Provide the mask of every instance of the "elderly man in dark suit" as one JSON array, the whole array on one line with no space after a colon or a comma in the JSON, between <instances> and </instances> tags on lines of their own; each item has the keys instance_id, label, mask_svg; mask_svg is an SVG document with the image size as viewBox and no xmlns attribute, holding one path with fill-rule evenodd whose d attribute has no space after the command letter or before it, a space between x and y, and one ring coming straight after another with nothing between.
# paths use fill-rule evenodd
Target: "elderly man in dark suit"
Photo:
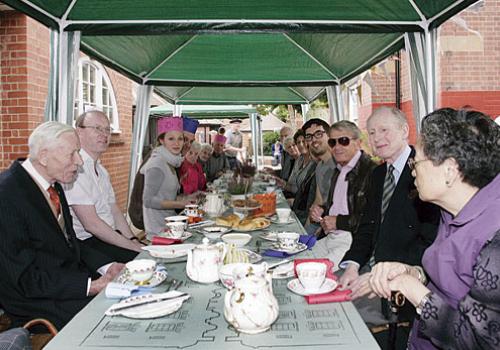
<instances>
[{"instance_id":1,"label":"elderly man in dark suit","mask_svg":"<svg viewBox=\"0 0 500 350\"><path fill-rule=\"evenodd\" d=\"M40 317L48 319L60 329L99 292L120 272L124 265L113 263L105 256L89 247L82 246L76 237L72 225L72 221L66 199L60 183L69 183L75 180L78 168L83 163L79 154L80 144L77 134L71 126L55 122L47 122L36 128L29 138L29 159L15 162L11 167L0 175L0 286L0 303L9 317L13 320L13 325L20 325L33 318Z\"/></svg>"},{"instance_id":2,"label":"elderly man in dark suit","mask_svg":"<svg viewBox=\"0 0 500 350\"><path fill-rule=\"evenodd\" d=\"M415 152L408 144L409 128L404 114L396 108L382 107L373 112L367 122L367 127L370 144L375 154L384 160L384 163L375 168L372 174L370 190L367 196L367 204L357 231L353 236L353 241L350 249L345 255L340 267L345 269L339 281L343 288L353 289L352 298L356 299L371 293L368 281L372 264L381 261L397 261L412 265L421 265L421 259L424 251L435 239L439 217L439 210L435 205L422 202L418 197L407 161L413 157ZM385 302L376 301L372 302L365 298L354 302L366 322L373 325L387 323L388 309ZM414 314L412 310L405 310L399 314L404 321L411 320Z\"/></svg>"}]
</instances>

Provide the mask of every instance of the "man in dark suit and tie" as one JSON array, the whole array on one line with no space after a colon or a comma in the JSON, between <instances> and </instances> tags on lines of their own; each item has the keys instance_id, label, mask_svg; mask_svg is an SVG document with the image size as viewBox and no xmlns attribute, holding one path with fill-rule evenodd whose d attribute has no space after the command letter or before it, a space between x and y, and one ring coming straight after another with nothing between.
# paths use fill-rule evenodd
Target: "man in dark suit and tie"
<instances>
[{"instance_id":1,"label":"man in dark suit and tie","mask_svg":"<svg viewBox=\"0 0 500 350\"><path fill-rule=\"evenodd\" d=\"M33 318L40 317L49 319L60 329L119 273L124 265L114 263L107 257L92 249L81 245L75 235L68 206L60 183L69 183L75 180L78 168L83 163L79 154L80 144L77 134L71 126L55 122L46 122L35 129L29 139L29 159L16 162L0 176L0 304L15 325L19 325Z\"/></svg>"},{"instance_id":2,"label":"man in dark suit and tie","mask_svg":"<svg viewBox=\"0 0 500 350\"><path fill-rule=\"evenodd\" d=\"M362 215L358 230L353 235L353 241L340 266L345 270L339 281L343 289L351 289L353 300L371 293L369 282L371 265L380 261L397 261L412 265L420 265L423 252L435 239L439 217L439 209L434 205L422 202L418 197L408 163L408 159L413 157L415 152L408 144L409 128L404 114L396 108L382 107L373 112L366 123L372 149L376 155L383 159L384 163L375 168L372 175L372 183L367 198L368 202ZM383 316L380 301L370 303L365 298L354 302L366 322L373 325L387 323L387 313ZM409 319L413 316L410 309L407 315Z\"/></svg>"}]
</instances>

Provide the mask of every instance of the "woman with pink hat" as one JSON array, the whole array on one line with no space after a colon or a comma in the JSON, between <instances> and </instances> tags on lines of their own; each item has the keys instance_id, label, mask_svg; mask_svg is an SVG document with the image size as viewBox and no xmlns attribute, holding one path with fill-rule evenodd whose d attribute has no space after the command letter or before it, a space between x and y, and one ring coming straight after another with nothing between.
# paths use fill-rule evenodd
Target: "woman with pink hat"
<instances>
[{"instance_id":1,"label":"woman with pink hat","mask_svg":"<svg viewBox=\"0 0 500 350\"><path fill-rule=\"evenodd\" d=\"M166 117L158 120L157 130L159 146L154 149L149 159L141 169L141 173L144 174L143 213L145 230L149 237L163 231L165 227L165 217L176 215L175 209L183 209L186 205L190 203L190 197L178 196L180 186L176 171L182 162L181 152L184 144L183 131L183 120L179 117Z\"/></svg>"}]
</instances>

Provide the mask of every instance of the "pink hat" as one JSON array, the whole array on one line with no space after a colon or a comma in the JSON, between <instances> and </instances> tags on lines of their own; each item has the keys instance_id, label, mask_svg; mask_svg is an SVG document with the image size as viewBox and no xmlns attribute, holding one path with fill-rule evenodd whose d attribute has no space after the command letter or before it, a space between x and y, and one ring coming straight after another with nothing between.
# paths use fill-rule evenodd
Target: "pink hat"
<instances>
[{"instance_id":1,"label":"pink hat","mask_svg":"<svg viewBox=\"0 0 500 350\"><path fill-rule=\"evenodd\" d=\"M171 131L178 131L182 132L183 130L183 122L182 118L178 117L163 117L158 120L157 125L157 135L160 135L166 132Z\"/></svg>"},{"instance_id":2,"label":"pink hat","mask_svg":"<svg viewBox=\"0 0 500 350\"><path fill-rule=\"evenodd\" d=\"M214 139L214 142L224 143L223 144L226 142L226 137L222 135L218 134L217 134Z\"/></svg>"}]
</instances>

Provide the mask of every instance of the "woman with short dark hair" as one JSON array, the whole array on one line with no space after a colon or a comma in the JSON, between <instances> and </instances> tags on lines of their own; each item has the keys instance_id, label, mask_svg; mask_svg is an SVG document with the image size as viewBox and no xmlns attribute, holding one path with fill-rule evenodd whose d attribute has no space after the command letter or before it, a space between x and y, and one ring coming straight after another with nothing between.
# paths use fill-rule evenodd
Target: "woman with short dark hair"
<instances>
[{"instance_id":1,"label":"woman with short dark hair","mask_svg":"<svg viewBox=\"0 0 500 350\"><path fill-rule=\"evenodd\" d=\"M426 116L422 123L422 129L415 156L410 163L420 199L442 206L442 215L438 235L434 243L425 251L422 261L423 268L392 262L381 262L374 267L370 281L373 291L381 297L389 298L392 291L399 291L415 306L419 316L413 327L409 342L409 349L459 349L498 348L500 341L500 163L500 127L489 117L479 112L446 108L438 110Z\"/></svg>"}]
</instances>

